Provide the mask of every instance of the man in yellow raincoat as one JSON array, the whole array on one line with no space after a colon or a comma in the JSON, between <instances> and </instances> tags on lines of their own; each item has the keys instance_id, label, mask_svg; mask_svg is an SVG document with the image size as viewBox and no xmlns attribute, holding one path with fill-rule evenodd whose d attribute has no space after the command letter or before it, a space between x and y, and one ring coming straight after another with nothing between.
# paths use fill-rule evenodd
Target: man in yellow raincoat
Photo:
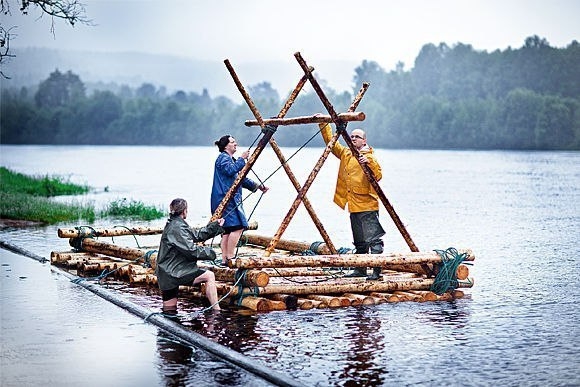
<instances>
[{"instance_id":1,"label":"man in yellow raincoat","mask_svg":"<svg viewBox=\"0 0 580 387\"><path fill-rule=\"evenodd\" d=\"M378 196L363 171L361 164L367 164L378 182L382 177L382 171L372 148L368 146L365 132L361 129L354 129L350 136L354 146L358 151L358 157L351 152L350 148L342 145L337 140L332 149L332 153L340 159L340 163L334 197L334 202L343 209L348 205L348 210L350 214L350 221L356 254L382 254L384 245L382 239L385 233L379 221L379 205ZM332 137L332 130L330 124L326 123L319 124L324 141L327 145ZM363 267L356 267L352 273L345 275L349 277L366 277L368 268ZM381 278L381 267L374 267L372 275L368 276L367 280L377 280Z\"/></svg>"}]
</instances>

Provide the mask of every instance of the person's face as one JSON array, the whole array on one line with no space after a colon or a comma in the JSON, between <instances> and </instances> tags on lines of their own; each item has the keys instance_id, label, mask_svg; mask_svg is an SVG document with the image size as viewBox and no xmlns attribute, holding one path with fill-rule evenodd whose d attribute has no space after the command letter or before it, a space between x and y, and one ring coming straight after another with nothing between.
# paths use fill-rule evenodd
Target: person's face
<instances>
[{"instance_id":1,"label":"person's face","mask_svg":"<svg viewBox=\"0 0 580 387\"><path fill-rule=\"evenodd\" d=\"M232 155L236 152L237 148L237 143L234 137L229 137L229 143L226 145L225 150L228 154Z\"/></svg>"},{"instance_id":2,"label":"person's face","mask_svg":"<svg viewBox=\"0 0 580 387\"><path fill-rule=\"evenodd\" d=\"M360 149L366 145L366 138L365 134L362 130L358 129L354 129L351 133L350 137L355 147L355 148Z\"/></svg>"}]
</instances>

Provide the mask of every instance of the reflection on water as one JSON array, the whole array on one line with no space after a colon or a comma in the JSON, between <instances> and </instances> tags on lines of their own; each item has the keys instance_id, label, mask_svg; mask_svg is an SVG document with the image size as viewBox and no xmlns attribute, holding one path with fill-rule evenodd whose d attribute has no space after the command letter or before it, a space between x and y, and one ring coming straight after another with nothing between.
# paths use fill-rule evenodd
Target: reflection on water
<instances>
[{"instance_id":1,"label":"reflection on water","mask_svg":"<svg viewBox=\"0 0 580 387\"><path fill-rule=\"evenodd\" d=\"M242 312L224 305L224 312L196 314L205 306L182 297L179 303L182 325L312 386L390 385L579 385L577 366L580 356L579 309L574 301L580 297L580 286L578 225L580 221L580 154L572 152L491 152L397 151L377 150L384 167L383 188L420 249L473 248L477 259L469 271L475 279L475 287L466 291L466 297L452 302L404 303L336 309L262 313ZM111 187L109 192L94 192L89 197L98 204L122 196L166 206L176 196L184 197L195 204L189 220L198 225L209 219L209 202L210 182L215 148L126 147L2 147L2 164L24 173L59 173L79 182ZM158 333L145 332L150 325L128 333L126 321L116 318L109 304L91 303L61 278L48 277L50 281L39 281L37 288L21 287L20 299L30 303L50 340L35 343L35 347L62 363L86 358L83 353L48 352L45 343L66 342L69 330L56 329L52 323L59 308L73 313L81 304L121 343L130 339L155 350L154 355L127 363L134 355L130 345L115 347L122 361L101 356L97 361L113 369L121 364L140 376L154 369L160 379L149 384L170 385L227 385L231 379L238 385L261 385L242 371ZM337 165L329 160L307 194L336 246L351 246L347 215L331 203ZM261 234L273 236L296 193L285 175L276 175L255 213ZM68 250L68 241L57 238L58 225L25 229L7 228L0 230L0 237L45 257L53 250ZM313 242L318 234L308 215L299 211L282 237ZM158 311L161 300L156 289L133 287L118 290L135 302ZM386 213L381 213L387 251L409 251ZM300 158L293 158L292 169L303 182L322 150L306 149ZM275 157L264 152L255 168L259 176L267 176L276 164ZM3 271L2 286L3 319L11 301L4 298L7 283L18 283L14 274ZM50 309L36 294L47 287L58 286L60 290L49 297ZM186 173L169 174L174 163L192 167ZM97 226L120 225L120 220L105 220ZM82 326L95 332L99 326L93 322ZM22 336L6 343L28 342ZM163 219L143 225L162 226ZM81 159L91 159L94 163L77 163ZM154 241L139 241L143 245L154 245ZM254 208L251 197L245 208ZM71 337L75 340L84 340L78 334ZM151 353L140 347L139 354Z\"/></svg>"}]
</instances>

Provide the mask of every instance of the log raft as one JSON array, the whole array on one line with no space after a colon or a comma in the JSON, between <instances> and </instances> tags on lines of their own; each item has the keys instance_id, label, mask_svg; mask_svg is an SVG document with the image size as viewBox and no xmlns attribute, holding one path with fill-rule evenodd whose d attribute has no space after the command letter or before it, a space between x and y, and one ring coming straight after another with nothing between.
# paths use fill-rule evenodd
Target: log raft
<instances>
[{"instance_id":1,"label":"log raft","mask_svg":"<svg viewBox=\"0 0 580 387\"><path fill-rule=\"evenodd\" d=\"M277 244L277 250L269 256L264 253L272 238L247 233L245 244L239 248L237 258L229 262L230 267L218 267L212 262L199 261L199 267L215 272L219 297L235 305L258 312L368 306L405 301L425 302L432 301L448 301L463 297L464 291L457 289L438 295L429 290L436 279L421 270L428 265L435 270L441 263L441 258L435 251L375 254L330 254L330 249L323 243L310 243L280 239ZM158 287L155 272L157 253L156 248L138 248L122 246L85 236L71 238L71 244L75 249L68 251L56 251L51 253L51 264L64 266L71 270L76 269L79 275L95 275L104 271L114 273L111 277L118 281L124 281L134 286L145 286ZM368 282L365 278L349 278L344 276L352 267L383 267L382 279ZM458 289L473 287L473 279L468 277L469 271L465 265L459 265L456 273ZM205 298L205 285L179 287L185 297ZM471 250L457 250L465 255L465 261L472 261L476 258ZM319 255L294 255L308 250ZM140 235L148 235L146 230ZM211 246L218 250L219 246Z\"/></svg>"}]
</instances>

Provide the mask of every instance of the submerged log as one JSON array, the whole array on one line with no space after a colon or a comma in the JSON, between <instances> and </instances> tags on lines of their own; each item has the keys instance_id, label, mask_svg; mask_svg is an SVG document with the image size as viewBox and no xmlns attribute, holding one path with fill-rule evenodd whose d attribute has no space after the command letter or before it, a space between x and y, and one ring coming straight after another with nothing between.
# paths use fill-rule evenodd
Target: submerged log
<instances>
[{"instance_id":1,"label":"submerged log","mask_svg":"<svg viewBox=\"0 0 580 387\"><path fill-rule=\"evenodd\" d=\"M402 296L406 298L410 301L423 302L424 300L422 296L418 294L413 293L409 291L408 292L404 291L395 291L394 294L398 296Z\"/></svg>"},{"instance_id":2,"label":"submerged log","mask_svg":"<svg viewBox=\"0 0 580 387\"><path fill-rule=\"evenodd\" d=\"M307 296L307 298L313 300L322 301L327 304L328 307L333 308L339 307L343 306L342 302L339 298L331 296L326 295L322 295L312 294Z\"/></svg>"},{"instance_id":3,"label":"submerged log","mask_svg":"<svg viewBox=\"0 0 580 387\"><path fill-rule=\"evenodd\" d=\"M300 309L305 310L309 310L313 308L314 307L313 300L306 299L302 298L297 298L297 304Z\"/></svg>"},{"instance_id":4,"label":"submerged log","mask_svg":"<svg viewBox=\"0 0 580 387\"><path fill-rule=\"evenodd\" d=\"M283 301L272 300L270 299L269 301L271 309L272 310L287 310L287 306L285 302Z\"/></svg>"},{"instance_id":5,"label":"submerged log","mask_svg":"<svg viewBox=\"0 0 580 387\"><path fill-rule=\"evenodd\" d=\"M305 116L286 118L279 118L263 119L263 123L266 125L282 126L291 125L320 123L332 123L333 121L330 115L316 114L318 115ZM349 121L364 121L366 117L363 112L347 112L338 114L339 119L346 122ZM260 126L259 120L246 120L245 125L249 127L252 126Z\"/></svg>"},{"instance_id":6,"label":"submerged log","mask_svg":"<svg viewBox=\"0 0 580 387\"><path fill-rule=\"evenodd\" d=\"M348 298L351 299L355 299L360 301L362 305L372 305L376 304L374 297L364 295L360 294L349 293L345 293L343 296Z\"/></svg>"},{"instance_id":7,"label":"submerged log","mask_svg":"<svg viewBox=\"0 0 580 387\"><path fill-rule=\"evenodd\" d=\"M234 301L239 305L243 306L249 309L260 312L265 312L273 310L272 302L265 298L253 296L245 296L240 300Z\"/></svg>"},{"instance_id":8,"label":"submerged log","mask_svg":"<svg viewBox=\"0 0 580 387\"><path fill-rule=\"evenodd\" d=\"M270 298L275 301L281 301L285 303L287 309L290 310L294 310L298 308L298 297L294 295L282 294L275 294L270 297Z\"/></svg>"},{"instance_id":9,"label":"submerged log","mask_svg":"<svg viewBox=\"0 0 580 387\"><path fill-rule=\"evenodd\" d=\"M435 301L438 299L436 294L434 292L430 291L411 290L408 292L419 295L422 297L423 301Z\"/></svg>"},{"instance_id":10,"label":"submerged log","mask_svg":"<svg viewBox=\"0 0 580 387\"><path fill-rule=\"evenodd\" d=\"M356 254L334 255L298 256L288 256L274 255L258 257L238 257L234 263L237 268L250 268L313 267L381 267L385 265L413 263L437 263L441 262L441 257L434 251L432 252L415 252L401 253L379 254ZM471 261L475 259L471 250L459 250L468 254L466 260Z\"/></svg>"},{"instance_id":11,"label":"submerged log","mask_svg":"<svg viewBox=\"0 0 580 387\"><path fill-rule=\"evenodd\" d=\"M400 298L397 296L391 293L377 292L371 292L370 295L374 297L381 298L385 299L387 303L395 303L400 301Z\"/></svg>"}]
</instances>

